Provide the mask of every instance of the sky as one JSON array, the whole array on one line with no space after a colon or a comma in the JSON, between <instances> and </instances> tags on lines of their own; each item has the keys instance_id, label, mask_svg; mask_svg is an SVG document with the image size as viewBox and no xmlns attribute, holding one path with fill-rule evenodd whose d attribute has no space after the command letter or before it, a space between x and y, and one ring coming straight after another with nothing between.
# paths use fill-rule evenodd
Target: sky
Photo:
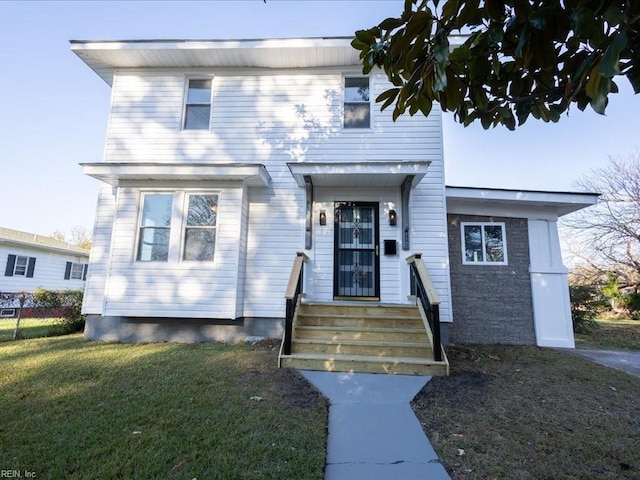
<instances>
[{"instance_id":1,"label":"sky","mask_svg":"<svg viewBox=\"0 0 640 480\"><path fill-rule=\"evenodd\" d=\"M323 0L248 0L168 1L69 1L0 1L0 220L0 226L45 235L58 231L68 234L76 226L92 231L99 181L83 175L79 162L102 162L110 99L110 88L70 51L69 40L178 39L220 39L349 36L359 29L371 27L390 16L399 16L404 0ZM640 110L640 96L633 94L626 80L620 80L621 93L611 97L606 117L574 109L557 124L546 124L531 119L513 133L501 127L485 132L479 124L465 128L455 123L449 113L443 117L445 172L447 185L559 191L575 191L574 182L594 169L606 165L609 156L626 156L637 151L640 144L637 114Z\"/></svg>"}]
</instances>

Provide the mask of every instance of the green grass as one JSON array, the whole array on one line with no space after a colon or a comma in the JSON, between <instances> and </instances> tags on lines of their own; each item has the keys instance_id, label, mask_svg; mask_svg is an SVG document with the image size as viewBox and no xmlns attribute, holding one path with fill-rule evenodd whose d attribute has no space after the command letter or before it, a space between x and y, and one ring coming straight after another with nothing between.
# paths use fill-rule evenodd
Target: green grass
<instances>
[{"instance_id":1,"label":"green grass","mask_svg":"<svg viewBox=\"0 0 640 480\"><path fill-rule=\"evenodd\" d=\"M85 341L77 335L0 344L0 464L3 469L35 472L39 479L131 478L142 479L260 479L265 478L322 479L324 466L327 407L321 396L294 371L276 368L277 349L239 345L205 344L116 344Z\"/></svg>"},{"instance_id":2,"label":"green grass","mask_svg":"<svg viewBox=\"0 0 640 480\"><path fill-rule=\"evenodd\" d=\"M640 321L636 320L604 317L596 320L598 327L588 334L575 334L576 348L587 349L629 350L640 350Z\"/></svg>"},{"instance_id":3,"label":"green grass","mask_svg":"<svg viewBox=\"0 0 640 480\"><path fill-rule=\"evenodd\" d=\"M56 326L61 319L55 318L21 318L17 338L21 339L30 338L37 338L51 336L57 333ZM16 318L0 318L0 342L5 341L13 340L13 335L16 323Z\"/></svg>"},{"instance_id":4,"label":"green grass","mask_svg":"<svg viewBox=\"0 0 640 480\"><path fill-rule=\"evenodd\" d=\"M451 376L433 379L414 400L413 406L433 445L453 480L482 479L536 480L541 479L640 479L640 379L619 371L598 365L568 353L533 347L481 346L449 347L447 351L451 365Z\"/></svg>"}]
</instances>

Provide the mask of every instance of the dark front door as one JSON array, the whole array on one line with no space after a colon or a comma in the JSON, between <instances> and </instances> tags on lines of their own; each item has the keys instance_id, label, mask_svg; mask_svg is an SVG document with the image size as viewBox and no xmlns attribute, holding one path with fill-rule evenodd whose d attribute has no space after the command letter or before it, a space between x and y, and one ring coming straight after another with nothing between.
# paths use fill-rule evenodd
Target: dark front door
<instances>
[{"instance_id":1,"label":"dark front door","mask_svg":"<svg viewBox=\"0 0 640 480\"><path fill-rule=\"evenodd\" d=\"M335 202L335 237L334 260L334 297L340 299L356 299L379 300L379 278L378 203L350 202Z\"/></svg>"}]
</instances>

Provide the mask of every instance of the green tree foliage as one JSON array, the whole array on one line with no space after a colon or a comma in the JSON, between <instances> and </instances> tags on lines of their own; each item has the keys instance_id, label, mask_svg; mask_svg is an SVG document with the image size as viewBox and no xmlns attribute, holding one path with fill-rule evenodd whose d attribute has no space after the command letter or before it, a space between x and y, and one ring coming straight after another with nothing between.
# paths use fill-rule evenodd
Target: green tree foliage
<instances>
[{"instance_id":1,"label":"green tree foliage","mask_svg":"<svg viewBox=\"0 0 640 480\"><path fill-rule=\"evenodd\" d=\"M570 285L570 298L571 312L573 320L573 328L575 333L590 333L599 326L595 320L603 306L603 299L598 287L594 285Z\"/></svg>"},{"instance_id":2,"label":"green tree foliage","mask_svg":"<svg viewBox=\"0 0 640 480\"><path fill-rule=\"evenodd\" d=\"M33 293L32 300L35 307L43 308L53 312L62 312L62 316L56 327L56 334L66 334L83 331L85 322L85 316L81 314L83 295L83 290L64 290L60 291L48 290L41 288L37 288Z\"/></svg>"},{"instance_id":3,"label":"green tree foliage","mask_svg":"<svg viewBox=\"0 0 640 480\"><path fill-rule=\"evenodd\" d=\"M613 77L624 75L636 93L640 92L640 0L618 1L589 0L541 1L507 0L449 0L445 1L405 0L404 10L400 18L388 18L373 28L357 31L351 46L359 50L365 75L377 66L383 69L394 86L376 97L384 109L394 104L393 120L405 113L429 115L434 102L438 102L443 110L453 112L457 121L466 126L478 119L486 130L499 124L513 130L531 116L546 122L556 122L574 104L583 111L588 105L602 115L608 103L608 95L619 91Z\"/></svg>"}]
</instances>

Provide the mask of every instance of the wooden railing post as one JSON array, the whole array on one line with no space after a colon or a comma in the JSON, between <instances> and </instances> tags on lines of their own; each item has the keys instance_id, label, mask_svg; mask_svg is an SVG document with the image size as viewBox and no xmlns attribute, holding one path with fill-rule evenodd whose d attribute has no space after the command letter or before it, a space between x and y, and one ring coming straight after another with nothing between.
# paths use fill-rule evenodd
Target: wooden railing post
<instances>
[{"instance_id":1,"label":"wooden railing post","mask_svg":"<svg viewBox=\"0 0 640 480\"><path fill-rule=\"evenodd\" d=\"M442 361L442 354L439 307L440 300L426 268L421 258L421 254L417 253L407 258L407 262L410 267L412 287L411 291L413 295L415 289L416 303L420 304L426 315L428 324L432 334L433 352L433 357L435 361Z\"/></svg>"},{"instance_id":2,"label":"wooden railing post","mask_svg":"<svg viewBox=\"0 0 640 480\"><path fill-rule=\"evenodd\" d=\"M304 252L297 252L294 262L285 294L286 303L285 320L285 329L283 338L282 353L285 355L291 355L291 350L293 327L293 322L295 315L295 311L299 297L303 292L303 281L304 263L308 258Z\"/></svg>"}]
</instances>

